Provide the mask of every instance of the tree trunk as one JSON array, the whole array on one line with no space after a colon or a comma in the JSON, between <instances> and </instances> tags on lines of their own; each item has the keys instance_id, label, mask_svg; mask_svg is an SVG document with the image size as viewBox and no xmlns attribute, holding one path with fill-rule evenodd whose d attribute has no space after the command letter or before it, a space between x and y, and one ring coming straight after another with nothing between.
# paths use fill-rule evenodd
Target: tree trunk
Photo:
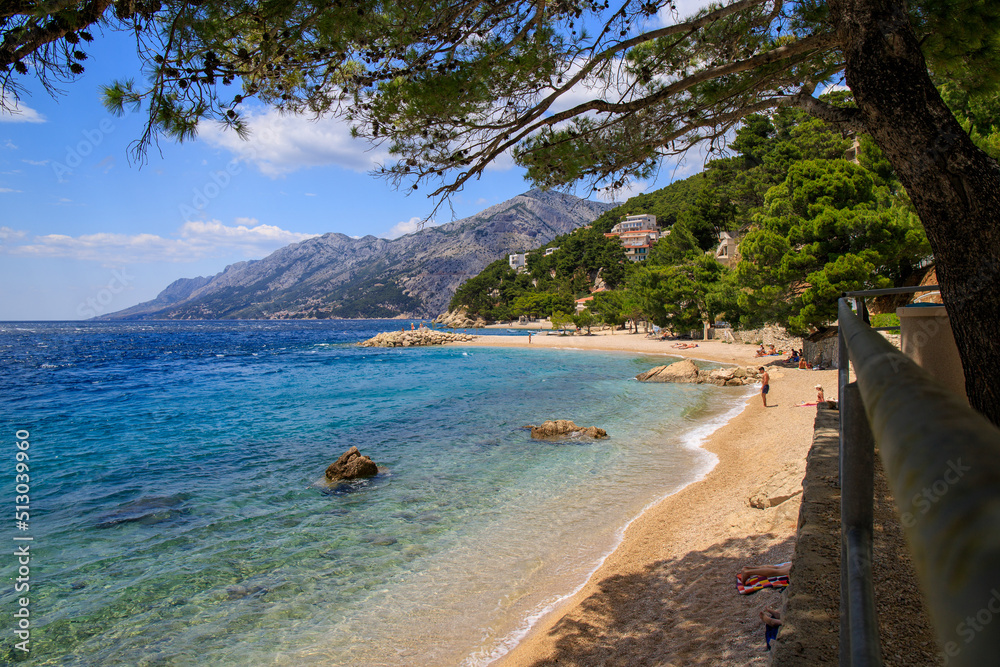
<instances>
[{"instance_id":1,"label":"tree trunk","mask_svg":"<svg viewBox=\"0 0 1000 667\"><path fill-rule=\"evenodd\" d=\"M1000 166L973 144L944 103L933 85L902 0L828 0L845 58L847 83L854 96L866 128L892 164L916 208L934 252L938 279L964 368L967 394L973 407L1000 426L1000 386L993 380L1000 369L1000 238Z\"/></svg>"}]
</instances>

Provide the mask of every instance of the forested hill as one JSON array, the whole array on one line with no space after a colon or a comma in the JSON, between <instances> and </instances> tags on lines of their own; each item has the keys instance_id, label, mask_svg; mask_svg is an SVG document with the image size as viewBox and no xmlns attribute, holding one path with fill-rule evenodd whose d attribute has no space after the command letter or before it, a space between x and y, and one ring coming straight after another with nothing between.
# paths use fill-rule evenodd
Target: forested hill
<instances>
[{"instance_id":1,"label":"forested hill","mask_svg":"<svg viewBox=\"0 0 1000 667\"><path fill-rule=\"evenodd\" d=\"M558 193L533 190L466 218L391 240L367 236L360 239L332 233L287 246L258 261L236 263L215 276L178 280L150 301L100 319L197 319L350 318L433 317L444 311L457 285L480 272L492 260L523 251L592 221L610 205Z\"/></svg>"},{"instance_id":2,"label":"forested hill","mask_svg":"<svg viewBox=\"0 0 1000 667\"><path fill-rule=\"evenodd\" d=\"M560 236L543 245L532 249L527 259L529 272L518 275L511 269L507 258L498 259L477 276L463 283L456 292L449 306L450 311L465 307L471 313L492 321L512 319L520 315L550 315L553 311L572 312L575 298L587 295L594 288L614 289L623 285L627 271L625 255L617 239L604 237L625 216L638 213L654 213L662 227L671 227L696 198L704 183L704 174L697 174L653 192L640 194L603 213L590 225ZM559 248L547 256L543 253L549 248Z\"/></svg>"},{"instance_id":3,"label":"forested hill","mask_svg":"<svg viewBox=\"0 0 1000 667\"><path fill-rule=\"evenodd\" d=\"M913 208L891 167L868 136L846 136L799 111L785 107L770 116L748 116L730 145L731 156L711 161L701 174L634 198L598 218L590 230L576 230L536 249L528 258L527 272L518 275L500 260L458 288L451 304L488 319L501 320L523 315L569 317L575 312L574 300L594 294L582 319L619 323L627 319L643 319L682 331L720 317L749 326L773 321L802 332L818 328L835 319L836 297L845 291L895 286L917 278L920 265L930 259L929 245ZM628 263L616 239L602 235L627 214L653 213L670 233L654 246L646 262ZM728 266L716 261L714 255L722 230L739 238L739 255ZM852 104L846 93L826 97L833 104ZM560 248L545 257L544 248Z\"/></svg>"}]
</instances>

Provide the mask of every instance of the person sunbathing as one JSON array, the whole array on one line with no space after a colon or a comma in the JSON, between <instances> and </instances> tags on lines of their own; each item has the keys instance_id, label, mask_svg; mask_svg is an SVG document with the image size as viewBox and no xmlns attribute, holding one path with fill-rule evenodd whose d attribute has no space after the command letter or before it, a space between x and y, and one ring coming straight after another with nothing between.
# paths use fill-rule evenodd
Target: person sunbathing
<instances>
[{"instance_id":1,"label":"person sunbathing","mask_svg":"<svg viewBox=\"0 0 1000 667\"><path fill-rule=\"evenodd\" d=\"M670 346L673 348L682 349L686 349L695 348L699 347L698 344L676 343Z\"/></svg>"},{"instance_id":2,"label":"person sunbathing","mask_svg":"<svg viewBox=\"0 0 1000 667\"><path fill-rule=\"evenodd\" d=\"M771 642L777 640L778 630L783 624L780 612L769 607L765 607L760 613L759 616L765 627L765 636L766 650L771 650Z\"/></svg>"},{"instance_id":3,"label":"person sunbathing","mask_svg":"<svg viewBox=\"0 0 1000 667\"><path fill-rule=\"evenodd\" d=\"M790 573L791 562L786 562L775 565L745 566L737 576L739 582L745 582L751 577L766 578L780 576L786 576Z\"/></svg>"},{"instance_id":4,"label":"person sunbathing","mask_svg":"<svg viewBox=\"0 0 1000 667\"><path fill-rule=\"evenodd\" d=\"M767 356L769 354L762 343L756 352L756 356L759 357Z\"/></svg>"}]
</instances>

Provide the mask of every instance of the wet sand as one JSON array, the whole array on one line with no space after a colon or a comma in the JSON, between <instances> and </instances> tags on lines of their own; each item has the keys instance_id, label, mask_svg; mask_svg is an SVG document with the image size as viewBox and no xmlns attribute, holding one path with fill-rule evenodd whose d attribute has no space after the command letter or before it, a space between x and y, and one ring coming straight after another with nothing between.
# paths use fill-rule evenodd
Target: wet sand
<instances>
[{"instance_id":1,"label":"wet sand","mask_svg":"<svg viewBox=\"0 0 1000 667\"><path fill-rule=\"evenodd\" d=\"M836 400L836 370L822 371L771 368L771 389L765 409L758 394L749 399L743 411L711 436L705 447L716 454L720 462L705 478L662 500L631 523L622 541L580 591L542 618L513 650L493 663L498 667L569 665L766 665L767 659L759 611L766 606L780 607L780 593L768 589L747 597L737 594L734 575L746 564L783 562L791 559L799 506L798 496L776 507L763 510L751 507L747 499L776 471L788 463L802 462L811 444L815 407L797 407L797 403L815 400L814 384L824 385L827 399ZM673 342L650 339L638 334L606 333L590 336L532 336L530 346L617 351L683 356L744 365L769 365L781 357L755 358L756 346L696 341L699 347L685 350L670 347ZM469 346L529 346L526 336L481 336Z\"/></svg>"}]
</instances>

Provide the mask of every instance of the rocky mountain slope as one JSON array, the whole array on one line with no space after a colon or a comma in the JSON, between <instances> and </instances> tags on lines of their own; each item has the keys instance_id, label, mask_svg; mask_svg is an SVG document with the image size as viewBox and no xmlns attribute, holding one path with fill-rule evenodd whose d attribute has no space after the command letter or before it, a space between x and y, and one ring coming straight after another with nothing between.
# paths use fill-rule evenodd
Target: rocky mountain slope
<instances>
[{"instance_id":1,"label":"rocky mountain slope","mask_svg":"<svg viewBox=\"0 0 1000 667\"><path fill-rule=\"evenodd\" d=\"M445 310L459 283L476 275L491 262L512 253L536 247L589 222L613 206L558 193L533 190L466 218L392 240L367 236L356 239L335 232L281 248L264 259L234 264L215 276L176 280L153 300L106 316L100 319L233 319L433 317Z\"/></svg>"}]
</instances>

